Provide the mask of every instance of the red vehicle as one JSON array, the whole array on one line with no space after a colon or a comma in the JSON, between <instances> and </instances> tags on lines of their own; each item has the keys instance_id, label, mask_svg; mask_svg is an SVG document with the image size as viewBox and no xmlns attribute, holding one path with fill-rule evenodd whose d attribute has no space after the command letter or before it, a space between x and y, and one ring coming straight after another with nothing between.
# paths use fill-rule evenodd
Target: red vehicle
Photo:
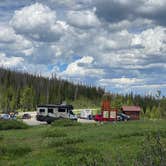
<instances>
[{"instance_id":1,"label":"red vehicle","mask_svg":"<svg viewBox=\"0 0 166 166\"><path fill-rule=\"evenodd\" d=\"M94 120L98 121L102 121L102 115L96 114L94 118Z\"/></svg>"},{"instance_id":2,"label":"red vehicle","mask_svg":"<svg viewBox=\"0 0 166 166\"><path fill-rule=\"evenodd\" d=\"M101 108L101 114L99 114L95 115L95 116L94 120L99 121L117 121L117 109L112 109L110 106L110 100L108 96L103 100Z\"/></svg>"}]
</instances>

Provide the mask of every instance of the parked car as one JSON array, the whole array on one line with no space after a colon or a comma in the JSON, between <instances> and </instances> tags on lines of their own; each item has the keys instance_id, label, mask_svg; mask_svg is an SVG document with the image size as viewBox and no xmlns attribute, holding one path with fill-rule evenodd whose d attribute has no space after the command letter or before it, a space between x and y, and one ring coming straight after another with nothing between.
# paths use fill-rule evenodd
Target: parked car
<instances>
[{"instance_id":1,"label":"parked car","mask_svg":"<svg viewBox=\"0 0 166 166\"><path fill-rule=\"evenodd\" d=\"M130 116L123 113L117 113L117 120L120 121L126 121L130 120Z\"/></svg>"},{"instance_id":2,"label":"parked car","mask_svg":"<svg viewBox=\"0 0 166 166\"><path fill-rule=\"evenodd\" d=\"M27 113L25 113L24 115L23 113L22 119L31 119L31 115Z\"/></svg>"},{"instance_id":3,"label":"parked car","mask_svg":"<svg viewBox=\"0 0 166 166\"><path fill-rule=\"evenodd\" d=\"M17 116L15 114L11 114L10 117L10 119L15 120L17 119Z\"/></svg>"},{"instance_id":4,"label":"parked car","mask_svg":"<svg viewBox=\"0 0 166 166\"><path fill-rule=\"evenodd\" d=\"M9 120L11 118L9 114L2 114L0 117L0 119L7 120Z\"/></svg>"},{"instance_id":5,"label":"parked car","mask_svg":"<svg viewBox=\"0 0 166 166\"><path fill-rule=\"evenodd\" d=\"M102 121L102 115L98 114L97 113L94 117L94 120L97 121Z\"/></svg>"}]
</instances>

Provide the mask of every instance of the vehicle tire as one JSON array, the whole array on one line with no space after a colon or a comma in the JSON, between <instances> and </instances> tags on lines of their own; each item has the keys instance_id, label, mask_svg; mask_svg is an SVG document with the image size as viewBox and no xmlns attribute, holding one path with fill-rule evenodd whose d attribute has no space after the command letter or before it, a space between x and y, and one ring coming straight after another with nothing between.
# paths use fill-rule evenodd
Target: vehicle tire
<instances>
[{"instance_id":1,"label":"vehicle tire","mask_svg":"<svg viewBox=\"0 0 166 166\"><path fill-rule=\"evenodd\" d=\"M47 124L51 124L52 122L51 121L47 121Z\"/></svg>"}]
</instances>

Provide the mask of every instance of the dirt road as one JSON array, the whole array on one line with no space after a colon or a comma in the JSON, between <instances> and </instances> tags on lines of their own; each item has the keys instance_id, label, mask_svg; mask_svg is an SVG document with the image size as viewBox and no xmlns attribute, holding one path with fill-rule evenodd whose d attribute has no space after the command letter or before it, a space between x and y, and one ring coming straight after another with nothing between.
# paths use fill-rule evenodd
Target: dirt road
<instances>
[{"instance_id":1,"label":"dirt road","mask_svg":"<svg viewBox=\"0 0 166 166\"><path fill-rule=\"evenodd\" d=\"M23 123L24 122L30 126L34 126L48 124L45 122L41 122L36 120L36 112L21 112L20 111L19 116L23 117L21 116L26 113L30 114L32 118L30 119L23 119ZM93 120L81 119L78 118L78 122L83 123L95 123L97 122Z\"/></svg>"},{"instance_id":2,"label":"dirt road","mask_svg":"<svg viewBox=\"0 0 166 166\"><path fill-rule=\"evenodd\" d=\"M48 124L46 122L42 122L38 121L34 118L30 118L32 119L23 119L23 122L29 125L30 126L35 126L39 125Z\"/></svg>"},{"instance_id":3,"label":"dirt road","mask_svg":"<svg viewBox=\"0 0 166 166\"><path fill-rule=\"evenodd\" d=\"M36 112L21 112L20 111L19 116L21 116L26 113L30 114L32 118L30 119L23 119L23 122L29 125L30 126L34 126L44 124L48 124L45 122L41 122L36 120Z\"/></svg>"}]
</instances>

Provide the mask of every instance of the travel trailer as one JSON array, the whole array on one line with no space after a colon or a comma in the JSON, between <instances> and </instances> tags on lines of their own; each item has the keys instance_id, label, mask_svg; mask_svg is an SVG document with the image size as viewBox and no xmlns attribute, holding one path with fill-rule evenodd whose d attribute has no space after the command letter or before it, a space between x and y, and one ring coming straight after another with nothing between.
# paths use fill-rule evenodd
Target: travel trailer
<instances>
[{"instance_id":1,"label":"travel trailer","mask_svg":"<svg viewBox=\"0 0 166 166\"><path fill-rule=\"evenodd\" d=\"M77 120L77 116L74 114L72 110L73 110L73 106L71 105L65 105L61 104L63 105L38 105L37 108L37 112L36 119L39 121L45 121L49 124L58 119L62 118L74 120Z\"/></svg>"},{"instance_id":2,"label":"travel trailer","mask_svg":"<svg viewBox=\"0 0 166 166\"><path fill-rule=\"evenodd\" d=\"M91 110L87 109L86 110L82 110L80 114L80 118L85 119L90 119L88 120L93 119L93 115Z\"/></svg>"}]
</instances>

